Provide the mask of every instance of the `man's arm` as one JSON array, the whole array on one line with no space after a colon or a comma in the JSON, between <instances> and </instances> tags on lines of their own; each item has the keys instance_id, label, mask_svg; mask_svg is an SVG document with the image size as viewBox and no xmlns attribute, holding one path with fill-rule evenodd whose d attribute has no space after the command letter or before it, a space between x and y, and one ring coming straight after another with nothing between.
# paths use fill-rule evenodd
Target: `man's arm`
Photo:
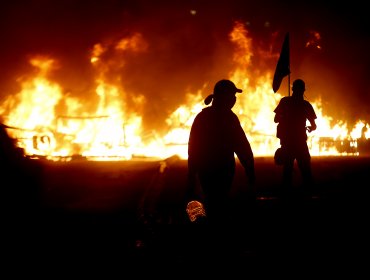
<instances>
[{"instance_id":1,"label":"man's arm","mask_svg":"<svg viewBox=\"0 0 370 280\"><path fill-rule=\"evenodd\" d=\"M310 132L316 130L317 126L315 120L317 117L317 116L311 104L309 103L307 114L307 118L310 123L310 126L307 127L307 131Z\"/></svg>"},{"instance_id":2,"label":"man's arm","mask_svg":"<svg viewBox=\"0 0 370 280\"><path fill-rule=\"evenodd\" d=\"M315 120L316 119L309 119L310 124L311 125L307 127L307 131L310 132L314 131L315 129L316 131L317 126Z\"/></svg>"},{"instance_id":3,"label":"man's arm","mask_svg":"<svg viewBox=\"0 0 370 280\"><path fill-rule=\"evenodd\" d=\"M249 182L253 184L255 181L255 175L254 156L250 143L244 131L241 126L239 121L237 121L237 123L234 138L235 136L235 152L240 162L244 168L245 169L245 173L247 177Z\"/></svg>"}]
</instances>

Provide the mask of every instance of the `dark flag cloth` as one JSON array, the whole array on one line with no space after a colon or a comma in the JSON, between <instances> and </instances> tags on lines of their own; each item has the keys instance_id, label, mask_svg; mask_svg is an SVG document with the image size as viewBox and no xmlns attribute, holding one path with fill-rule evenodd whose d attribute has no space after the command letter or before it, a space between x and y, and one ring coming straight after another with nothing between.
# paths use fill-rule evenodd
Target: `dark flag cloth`
<instances>
[{"instance_id":1,"label":"dark flag cloth","mask_svg":"<svg viewBox=\"0 0 370 280\"><path fill-rule=\"evenodd\" d=\"M276 93L280 87L282 81L284 77L290 74L290 59L289 38L289 33L287 33L284 40L281 51L280 55L275 71L273 79L273 83L272 85L274 93Z\"/></svg>"}]
</instances>

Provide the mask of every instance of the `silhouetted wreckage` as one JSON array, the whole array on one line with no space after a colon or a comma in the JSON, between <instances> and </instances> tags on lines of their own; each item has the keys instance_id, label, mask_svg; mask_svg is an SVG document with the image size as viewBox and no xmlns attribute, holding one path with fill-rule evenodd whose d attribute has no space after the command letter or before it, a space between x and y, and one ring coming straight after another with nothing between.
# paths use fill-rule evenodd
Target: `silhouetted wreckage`
<instances>
[{"instance_id":1,"label":"silhouetted wreckage","mask_svg":"<svg viewBox=\"0 0 370 280\"><path fill-rule=\"evenodd\" d=\"M54 129L47 127L38 127L34 129L27 129L19 127L10 126L6 126L6 128L20 133L15 133L16 137L14 137L15 144L27 141L31 141L34 154L27 153L23 155L26 157L36 158L41 159L48 157L44 155L46 150L48 150L64 145L70 145L73 155L67 157L72 160L77 160L86 159L82 154L81 148L78 144L74 144L75 134L62 132L59 126L63 126L63 123L70 120L83 122L88 121L96 122L100 120L104 120L110 116L58 116L56 119L56 125ZM323 155L330 154L330 151L338 153L342 155L349 155L370 156L370 139L367 139L364 134L359 138L355 138L337 139L333 137L320 137L317 143L312 143L311 141L310 148L314 145L318 145L318 149ZM18 149L17 153L24 153L23 149L19 148ZM127 145L124 140L123 146ZM24 135L28 135L25 139Z\"/></svg>"},{"instance_id":2,"label":"silhouetted wreckage","mask_svg":"<svg viewBox=\"0 0 370 280\"><path fill-rule=\"evenodd\" d=\"M0 177L1 183L2 199L1 203L6 224L8 229L12 231L11 235L19 230L23 227L31 224L37 216L38 211L41 205L41 176L42 172L41 165L37 162L25 156L24 150L16 145L17 140L9 136L7 130L9 127L0 123Z\"/></svg>"},{"instance_id":3,"label":"silhouetted wreckage","mask_svg":"<svg viewBox=\"0 0 370 280\"><path fill-rule=\"evenodd\" d=\"M320 137L319 142L319 150L324 152L327 151L334 150L341 154L351 155L368 156L370 155L370 139L363 138L353 139L335 139L331 137Z\"/></svg>"}]
</instances>

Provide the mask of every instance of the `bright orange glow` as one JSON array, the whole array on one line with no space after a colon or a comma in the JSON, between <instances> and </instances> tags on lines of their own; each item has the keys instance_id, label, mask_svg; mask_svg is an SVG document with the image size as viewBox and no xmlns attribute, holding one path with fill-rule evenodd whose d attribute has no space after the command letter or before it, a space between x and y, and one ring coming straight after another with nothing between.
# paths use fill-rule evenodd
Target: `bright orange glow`
<instances>
[{"instance_id":1,"label":"bright orange glow","mask_svg":"<svg viewBox=\"0 0 370 280\"><path fill-rule=\"evenodd\" d=\"M164 136L156 131L144 131L140 110L146 103L146 96L137 96L134 100L137 111L128 110L125 97L129 94L124 87L124 82L120 81L116 84L106 77L108 64L104 63L102 56L107 49L101 44L96 44L93 49L90 61L96 71L95 90L97 101L95 112L91 113L85 107L83 101L64 93L63 86L49 80L48 75L53 69L56 61L46 58L34 58L29 62L39 71L21 82L21 90L15 95L8 96L0 107L0 113L5 124L12 127L9 131L10 135L18 140L18 145L23 148L27 156L42 157L52 160L69 160L74 156L82 156L92 160L129 160L136 156L159 158L166 158L176 154L185 160L187 156L187 143L191 125L196 115L205 106L203 100L208 93L202 88L195 92L187 92L185 103L178 106L176 110L168 114L166 121L168 131ZM243 89L243 93L237 95L238 99L233 111L239 116L242 125L251 143L255 156L271 156L279 145L279 140L275 137L276 127L273 110L282 96L272 91L272 72L262 73L251 85L250 80L250 63L253 56L252 43L244 24L236 23L228 38L235 46L233 57L235 68L227 75L238 87ZM361 137L363 127L368 125L359 120L353 130L349 131L346 122L339 122L333 125L330 116L323 116L320 100L311 101L318 115L317 130L309 134L309 142L312 155L332 155L357 154L355 140ZM130 37L119 40L115 47L116 52L144 52L148 47L142 35L137 33ZM56 108L63 101L65 109L64 115L56 114ZM338 143L348 148L341 151ZM364 137L369 138L369 128Z\"/></svg>"}]
</instances>

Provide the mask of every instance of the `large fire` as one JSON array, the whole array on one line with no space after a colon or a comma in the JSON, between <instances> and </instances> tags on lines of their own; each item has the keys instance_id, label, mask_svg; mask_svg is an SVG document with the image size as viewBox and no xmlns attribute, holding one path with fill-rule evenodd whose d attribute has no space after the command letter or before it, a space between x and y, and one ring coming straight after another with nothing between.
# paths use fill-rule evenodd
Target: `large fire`
<instances>
[{"instance_id":1,"label":"large fire","mask_svg":"<svg viewBox=\"0 0 370 280\"><path fill-rule=\"evenodd\" d=\"M95 91L97 100L96 108L93 114L85 108L84 101L72 97L61 85L51 81L48 77L57 62L51 57L33 57L29 62L37 70L35 74L29 75L20 82L21 90L15 95L9 95L0 106L1 119L8 127L9 134L18 141L19 147L23 148L27 156L57 160L69 160L77 156L92 160L127 160L135 157L162 158L178 155L183 159L187 159L187 145L190 128L196 114L205 106L203 101L208 92L203 92L203 88L186 94L186 102L167 116L166 123L169 131L164 135L156 131L147 132L143 129L140 109L133 113L125 102L128 93L122 85L114 82L106 76L110 66L104 59L105 47L101 44L96 44L93 49L90 62L97 74ZM237 22L228 37L235 47L233 58L236 67L225 78L231 79L238 87L243 89L243 94L238 95L238 101L234 108L251 143L255 156L271 156L279 145L278 139L275 137L276 125L273 121L274 115L273 110L282 96L278 93L274 94L271 86L272 78L271 72L262 73L251 86L249 68L252 55L252 41L244 25ZM350 132L345 122L338 122L333 126L331 117L323 115L320 100L311 101L318 116L317 123L317 130L309 134L309 142L312 156L329 155L357 154L357 139L369 138L369 125L360 120ZM140 33L123 39L115 44L116 49L122 51L128 50L140 53L148 47ZM145 96L136 96L135 101L137 108L146 104Z\"/></svg>"}]
</instances>

